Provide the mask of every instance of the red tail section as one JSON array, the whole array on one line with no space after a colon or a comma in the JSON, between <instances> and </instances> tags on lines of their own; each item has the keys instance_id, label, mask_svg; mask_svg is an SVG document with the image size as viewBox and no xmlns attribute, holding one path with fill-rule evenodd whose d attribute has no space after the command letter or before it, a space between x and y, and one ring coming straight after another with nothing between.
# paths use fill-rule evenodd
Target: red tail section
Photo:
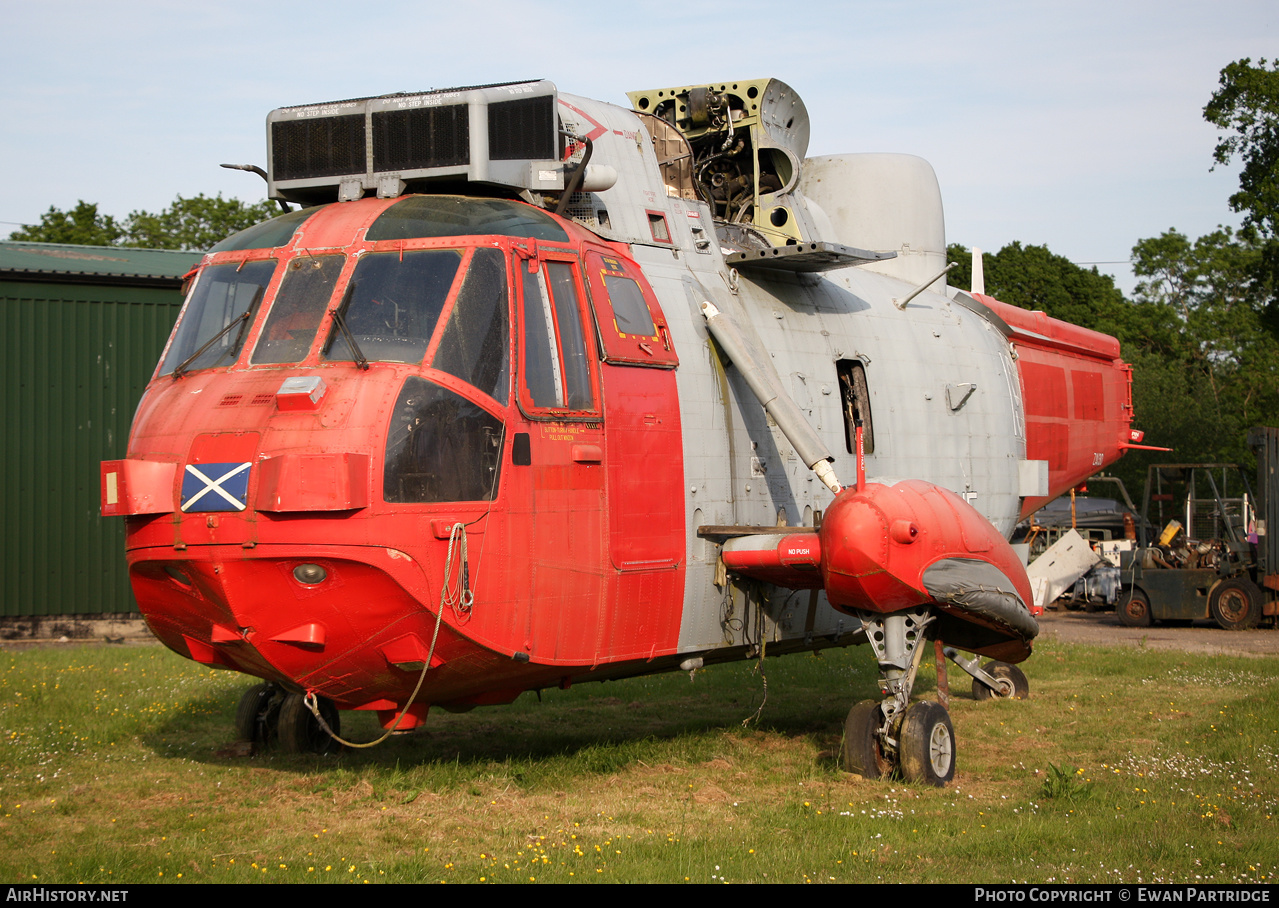
<instances>
[{"instance_id":1,"label":"red tail section","mask_svg":"<svg viewBox=\"0 0 1279 908\"><path fill-rule=\"evenodd\" d=\"M1026 420L1027 460L1046 460L1049 465L1049 495L1025 499L1020 516L1024 517L1118 459L1131 442L1130 429L1133 415L1131 397L1131 368L1120 359L1119 342L1113 337L1048 317L1045 313L1021 309L980 294L974 295L1013 328L1012 340L1016 350Z\"/></svg>"}]
</instances>

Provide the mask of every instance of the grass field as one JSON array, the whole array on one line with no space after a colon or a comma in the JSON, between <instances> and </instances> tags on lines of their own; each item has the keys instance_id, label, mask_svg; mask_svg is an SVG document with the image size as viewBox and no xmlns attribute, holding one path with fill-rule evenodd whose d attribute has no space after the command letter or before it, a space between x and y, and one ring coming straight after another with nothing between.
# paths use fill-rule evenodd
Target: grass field
<instances>
[{"instance_id":1,"label":"grass field","mask_svg":"<svg viewBox=\"0 0 1279 908\"><path fill-rule=\"evenodd\" d=\"M1277 882L1279 874L1279 657L1235 659L1133 649L1093 649L1047 642L1026 665L1032 700L977 703L954 667L951 712L959 745L957 779L943 790L864 780L838 769L839 730L850 703L876 695L876 673L866 648L766 660L767 699L758 722L749 722L763 698L764 683L752 664L555 691L463 715L432 714L423 733L332 757L242 756L234 746L233 709L249 678L198 666L156 646L68 646L0 653L0 877L9 882L746 882ZM344 733L359 741L376 736L370 716L344 713ZM935 677L928 664L915 695L934 698Z\"/></svg>"}]
</instances>

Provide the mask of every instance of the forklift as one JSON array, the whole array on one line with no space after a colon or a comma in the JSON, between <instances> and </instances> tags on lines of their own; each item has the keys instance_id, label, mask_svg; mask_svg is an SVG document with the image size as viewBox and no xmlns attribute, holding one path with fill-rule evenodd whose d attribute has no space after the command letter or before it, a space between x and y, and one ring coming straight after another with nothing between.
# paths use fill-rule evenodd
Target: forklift
<instances>
[{"instance_id":1,"label":"forklift","mask_svg":"<svg viewBox=\"0 0 1279 908\"><path fill-rule=\"evenodd\" d=\"M1184 623L1210 618L1227 631L1255 628L1263 618L1279 615L1279 538L1267 535L1267 527L1279 519L1279 429L1261 427L1250 430L1247 441L1257 457L1256 492L1244 468L1231 464L1156 464L1148 469L1136 550L1121 553L1122 589L1117 614L1122 625L1145 628L1157 622ZM1164 527L1157 540L1150 540L1151 527Z\"/></svg>"}]
</instances>

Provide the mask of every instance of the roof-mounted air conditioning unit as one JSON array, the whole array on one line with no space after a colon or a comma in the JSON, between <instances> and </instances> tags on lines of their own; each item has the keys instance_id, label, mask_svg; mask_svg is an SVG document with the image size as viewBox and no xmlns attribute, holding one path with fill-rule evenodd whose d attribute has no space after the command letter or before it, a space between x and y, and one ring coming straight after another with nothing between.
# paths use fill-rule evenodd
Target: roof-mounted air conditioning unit
<instances>
[{"instance_id":1,"label":"roof-mounted air conditioning unit","mask_svg":"<svg viewBox=\"0 0 1279 908\"><path fill-rule=\"evenodd\" d=\"M309 204L356 199L375 192L379 197L394 197L429 183L480 183L533 191L556 191L565 188L554 83L539 81L382 96L274 109L267 118L270 197Z\"/></svg>"}]
</instances>

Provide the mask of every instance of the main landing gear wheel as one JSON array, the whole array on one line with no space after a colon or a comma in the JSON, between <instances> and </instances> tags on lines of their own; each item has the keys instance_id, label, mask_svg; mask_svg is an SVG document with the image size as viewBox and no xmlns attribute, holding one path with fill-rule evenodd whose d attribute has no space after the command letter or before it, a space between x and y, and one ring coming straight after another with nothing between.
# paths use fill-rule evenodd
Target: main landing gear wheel
<instances>
[{"instance_id":1,"label":"main landing gear wheel","mask_svg":"<svg viewBox=\"0 0 1279 908\"><path fill-rule=\"evenodd\" d=\"M910 693L930 636L927 630L937 616L926 604L892 613L856 612L870 646L874 650L880 673L880 688L885 697L881 702L864 701L851 708L845 724L842 760L845 769L871 779L881 779L895 770L907 782L922 782L940 787L955 777L955 737L946 708L935 702L910 703Z\"/></svg>"},{"instance_id":2,"label":"main landing gear wheel","mask_svg":"<svg viewBox=\"0 0 1279 908\"><path fill-rule=\"evenodd\" d=\"M283 752L295 754L325 754L335 752L340 744L319 723L301 694L290 693L285 697L279 713L279 742ZM325 722L335 735L340 733L339 711L330 700L320 697L318 701L318 708Z\"/></svg>"},{"instance_id":3,"label":"main landing gear wheel","mask_svg":"<svg viewBox=\"0 0 1279 908\"><path fill-rule=\"evenodd\" d=\"M1209 594L1209 610L1212 618L1222 628L1228 630L1241 630L1256 627L1260 620L1262 607L1262 596L1256 586L1246 579L1224 580L1215 585Z\"/></svg>"},{"instance_id":4,"label":"main landing gear wheel","mask_svg":"<svg viewBox=\"0 0 1279 908\"><path fill-rule=\"evenodd\" d=\"M867 779L876 780L886 777L892 771L892 763L885 754L880 738L879 729L884 717L877 701L866 700L854 705L848 715L845 723L842 752L842 765L847 772L859 774Z\"/></svg>"},{"instance_id":5,"label":"main landing gear wheel","mask_svg":"<svg viewBox=\"0 0 1279 908\"><path fill-rule=\"evenodd\" d=\"M1121 601L1117 608L1117 613L1120 623L1128 627L1150 627L1152 623L1151 607L1147 595L1140 589L1134 588L1129 591L1129 598L1125 601Z\"/></svg>"},{"instance_id":6,"label":"main landing gear wheel","mask_svg":"<svg viewBox=\"0 0 1279 908\"><path fill-rule=\"evenodd\" d=\"M936 702L920 701L913 704L906 710L899 735L899 758L902 777L908 782L924 783L941 787L954 778L955 770L955 741L953 728L946 709Z\"/></svg>"},{"instance_id":7,"label":"main landing gear wheel","mask_svg":"<svg viewBox=\"0 0 1279 908\"><path fill-rule=\"evenodd\" d=\"M266 747L273 743L277 736L279 715L283 697L283 691L278 685L271 683L262 683L249 688L241 698L236 710L235 727L239 740L250 742L259 747Z\"/></svg>"},{"instance_id":8,"label":"main landing gear wheel","mask_svg":"<svg viewBox=\"0 0 1279 908\"><path fill-rule=\"evenodd\" d=\"M972 691L974 699L981 701L993 699L1026 699L1029 694L1029 686L1027 677L1017 666L993 660L982 667L984 671L995 678L998 683L998 689L993 689L975 677L972 683Z\"/></svg>"}]
</instances>

